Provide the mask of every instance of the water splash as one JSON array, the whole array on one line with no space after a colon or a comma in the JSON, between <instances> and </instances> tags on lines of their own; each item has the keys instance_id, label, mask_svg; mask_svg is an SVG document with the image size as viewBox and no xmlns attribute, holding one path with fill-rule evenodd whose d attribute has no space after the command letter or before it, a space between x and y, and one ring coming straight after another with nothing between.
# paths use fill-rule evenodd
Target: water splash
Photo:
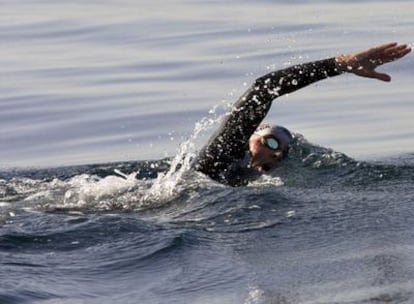
<instances>
[{"instance_id":1,"label":"water splash","mask_svg":"<svg viewBox=\"0 0 414 304\"><path fill-rule=\"evenodd\" d=\"M292 303L292 301L291 300L287 298L287 296L278 292L273 291L269 290L264 290L258 287L251 287L250 286L248 295L244 303L245 304L261 304L272 303L285 304Z\"/></svg>"},{"instance_id":2,"label":"water splash","mask_svg":"<svg viewBox=\"0 0 414 304\"><path fill-rule=\"evenodd\" d=\"M301 134L295 132L294 139L289 154L290 158L302 163L306 166L312 167L316 169L325 169L331 167L343 167L352 164L358 163L353 159L349 157L345 154L334 150L333 149L320 146L311 143Z\"/></svg>"},{"instance_id":3,"label":"water splash","mask_svg":"<svg viewBox=\"0 0 414 304\"><path fill-rule=\"evenodd\" d=\"M55 178L51 181L49 176L44 179L16 178L10 181L3 180L0 184L0 198L6 201L17 201L21 200L37 207L50 209L81 210L91 209L96 210L134 210L157 207L165 204L175 199L185 190L189 190L193 187L197 188L199 184L197 179L187 177L188 174L197 174L190 170L192 160L196 156L197 150L196 142L205 132L218 123L222 116L216 113L217 107L210 111L213 117L206 117L196 123L192 135L180 145L176 155L172 160L168 161L168 170L165 165L166 161L143 162L134 170L127 173L120 169L109 166L102 166L104 170L99 170L83 173L81 169L70 177ZM103 177L101 171L105 171Z\"/></svg>"},{"instance_id":4,"label":"water splash","mask_svg":"<svg viewBox=\"0 0 414 304\"><path fill-rule=\"evenodd\" d=\"M188 171L190 170L192 161L196 156L197 151L196 142L202 134L220 121L222 116L217 116L213 118L206 117L196 123L192 134L189 139L188 139L181 144L174 159L172 160L170 169L165 173L160 173L151 187L144 195L141 202L144 204L148 202L156 202L161 203L173 199L184 189L189 186L184 183L189 181L185 177ZM216 109L214 109L209 113L215 113Z\"/></svg>"},{"instance_id":5,"label":"water splash","mask_svg":"<svg viewBox=\"0 0 414 304\"><path fill-rule=\"evenodd\" d=\"M74 176L66 185L70 188L65 191L61 207L71 209L75 208L94 207L102 210L121 209L127 208L124 200L120 199L122 196L135 190L139 185L135 179L135 174L133 173L124 177L114 176L108 176L104 178L99 178L95 176L85 175Z\"/></svg>"},{"instance_id":6,"label":"water splash","mask_svg":"<svg viewBox=\"0 0 414 304\"><path fill-rule=\"evenodd\" d=\"M213 201L221 200L217 195L217 187L224 191L225 186L219 185L200 173L191 170L191 163L197 152L197 142L203 133L218 123L223 115L214 117L207 117L196 123L192 135L180 145L175 157L170 160L165 160L96 165L39 170L28 170L22 173L1 173L0 186L0 213L4 215L11 211L23 208L75 211L143 210L160 207L169 208L167 217L182 216L182 212L186 212L182 202L196 202L203 203L200 197L209 196L209 191L214 191ZM294 187L306 187L317 184L346 185L362 184L366 185L400 178L412 180L413 166L409 164L399 165L386 165L361 163L331 149L311 144L301 134L295 134L295 139L292 144L288 157L278 169L262 176L248 185L249 194L253 189L265 189L277 186ZM230 189L230 196L234 192Z\"/></svg>"}]
</instances>

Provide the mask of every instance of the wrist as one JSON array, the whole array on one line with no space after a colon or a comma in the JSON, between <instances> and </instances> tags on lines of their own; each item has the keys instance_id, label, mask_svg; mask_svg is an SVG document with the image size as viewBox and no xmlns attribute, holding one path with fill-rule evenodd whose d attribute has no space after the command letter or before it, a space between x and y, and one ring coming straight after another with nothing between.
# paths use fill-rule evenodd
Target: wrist
<instances>
[{"instance_id":1,"label":"wrist","mask_svg":"<svg viewBox=\"0 0 414 304\"><path fill-rule=\"evenodd\" d=\"M351 60L351 56L350 55L340 54L335 57L336 68L341 72L351 72L352 68L352 67L350 64Z\"/></svg>"}]
</instances>

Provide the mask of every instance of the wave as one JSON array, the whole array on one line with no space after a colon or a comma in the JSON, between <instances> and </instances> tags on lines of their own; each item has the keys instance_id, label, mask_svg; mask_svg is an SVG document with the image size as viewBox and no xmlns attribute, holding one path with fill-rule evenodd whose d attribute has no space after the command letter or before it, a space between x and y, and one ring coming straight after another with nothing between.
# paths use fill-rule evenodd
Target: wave
<instances>
[{"instance_id":1,"label":"wave","mask_svg":"<svg viewBox=\"0 0 414 304\"><path fill-rule=\"evenodd\" d=\"M306 303L329 302L329 297L335 296L336 302L402 301L411 298L412 281L404 269L411 247L405 251L406 242L410 244L414 166L405 160L389 163L360 162L331 149L311 144L297 133L288 158L279 168L244 187L234 188L218 184L200 173L191 170L185 165L191 154L178 156L174 159L18 171L2 173L0 207L0 255L10 283L19 282L22 273L34 272L44 282L40 292L17 290L9 294L0 292L0 301L7 303L23 303L31 300L79 298L79 283L92 282L82 289L82 298L89 298L96 291L100 294L122 293L126 295L147 294L160 290L169 297L198 294L201 288L213 291L246 288L239 303ZM384 253L384 246L394 242L404 249L397 251L394 246ZM60 288L55 282L61 278L69 283ZM166 276L175 284L164 284ZM375 275L363 270L370 266Z\"/></svg>"},{"instance_id":2,"label":"wave","mask_svg":"<svg viewBox=\"0 0 414 304\"><path fill-rule=\"evenodd\" d=\"M6 210L14 206L37 209L56 210L104 211L119 210L127 211L157 208L176 202L185 205L206 196L212 201L220 200L220 193L224 193L227 199L237 198L240 190L223 186L198 173L191 170L189 165L192 155L186 149L174 159L166 159L151 161L129 162L41 169L16 170L0 172L0 208ZM386 164L359 162L339 152L309 143L302 135L296 134L288 159L279 167L248 185L248 193L253 188L261 188L269 186L281 186L301 188L324 186L338 187L353 186L376 187L380 183L412 183L414 179L414 167L410 164Z\"/></svg>"}]
</instances>

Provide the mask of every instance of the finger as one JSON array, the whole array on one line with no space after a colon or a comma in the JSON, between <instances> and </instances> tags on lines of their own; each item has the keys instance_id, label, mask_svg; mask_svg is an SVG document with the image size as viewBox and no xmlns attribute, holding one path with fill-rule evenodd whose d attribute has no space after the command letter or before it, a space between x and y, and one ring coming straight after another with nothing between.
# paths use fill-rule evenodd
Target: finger
<instances>
[{"instance_id":1,"label":"finger","mask_svg":"<svg viewBox=\"0 0 414 304\"><path fill-rule=\"evenodd\" d=\"M374 60L378 61L381 64L393 61L402 57L409 53L411 50L408 46L404 44L405 45L398 45L384 49L383 51L371 56L375 58Z\"/></svg>"},{"instance_id":2,"label":"finger","mask_svg":"<svg viewBox=\"0 0 414 304\"><path fill-rule=\"evenodd\" d=\"M381 52L389 48L391 48L396 46L399 44L396 42L390 42L392 43L387 43L373 48L377 51L381 51Z\"/></svg>"},{"instance_id":3,"label":"finger","mask_svg":"<svg viewBox=\"0 0 414 304\"><path fill-rule=\"evenodd\" d=\"M396 52L393 56L393 60L398 59L403 57L412 51L411 50L410 48L405 48L407 49L403 49Z\"/></svg>"},{"instance_id":4,"label":"finger","mask_svg":"<svg viewBox=\"0 0 414 304\"><path fill-rule=\"evenodd\" d=\"M371 77L382 81L389 82L391 81L391 76L385 73L380 73L376 71L373 71L372 75L371 76Z\"/></svg>"},{"instance_id":5,"label":"finger","mask_svg":"<svg viewBox=\"0 0 414 304\"><path fill-rule=\"evenodd\" d=\"M399 50L397 53L399 57L400 58L406 55L411 52L412 48L411 50L411 47L407 46L405 47L407 48Z\"/></svg>"},{"instance_id":6,"label":"finger","mask_svg":"<svg viewBox=\"0 0 414 304\"><path fill-rule=\"evenodd\" d=\"M390 50L395 50L405 46L407 45L403 44L393 43L395 44L391 44L387 46L383 49L385 53L386 52Z\"/></svg>"},{"instance_id":7,"label":"finger","mask_svg":"<svg viewBox=\"0 0 414 304\"><path fill-rule=\"evenodd\" d=\"M371 49L370 52L372 55L377 54L383 53L386 50L390 48L392 48L398 45L398 43L396 42L391 42L393 43L389 43L378 46Z\"/></svg>"},{"instance_id":8,"label":"finger","mask_svg":"<svg viewBox=\"0 0 414 304\"><path fill-rule=\"evenodd\" d=\"M385 54L384 54L386 57L385 61L388 62L404 57L406 55L411 52L411 48L406 45L402 45L391 49L387 49Z\"/></svg>"},{"instance_id":9,"label":"finger","mask_svg":"<svg viewBox=\"0 0 414 304\"><path fill-rule=\"evenodd\" d=\"M405 44L401 45L400 45L388 48L384 50L384 53L387 54L391 55L396 54L407 49L407 45Z\"/></svg>"}]
</instances>

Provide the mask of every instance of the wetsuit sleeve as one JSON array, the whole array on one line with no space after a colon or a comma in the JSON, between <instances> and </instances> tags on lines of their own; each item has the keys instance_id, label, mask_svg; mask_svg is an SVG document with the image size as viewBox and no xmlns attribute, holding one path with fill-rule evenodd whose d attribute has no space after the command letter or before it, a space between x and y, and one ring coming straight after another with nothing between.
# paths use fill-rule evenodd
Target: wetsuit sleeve
<instances>
[{"instance_id":1,"label":"wetsuit sleeve","mask_svg":"<svg viewBox=\"0 0 414 304\"><path fill-rule=\"evenodd\" d=\"M200 171L208 175L213 179L220 180L220 176L225 172L230 164L244 157L249 139L268 112L274 99L282 95L293 92L317 81L340 74L336 67L335 58L321 60L293 66L279 71L272 72L257 79L254 83L239 99L233 107L230 113L226 115L219 129L211 138L208 143L200 152L195 161L195 168Z\"/></svg>"}]
</instances>

